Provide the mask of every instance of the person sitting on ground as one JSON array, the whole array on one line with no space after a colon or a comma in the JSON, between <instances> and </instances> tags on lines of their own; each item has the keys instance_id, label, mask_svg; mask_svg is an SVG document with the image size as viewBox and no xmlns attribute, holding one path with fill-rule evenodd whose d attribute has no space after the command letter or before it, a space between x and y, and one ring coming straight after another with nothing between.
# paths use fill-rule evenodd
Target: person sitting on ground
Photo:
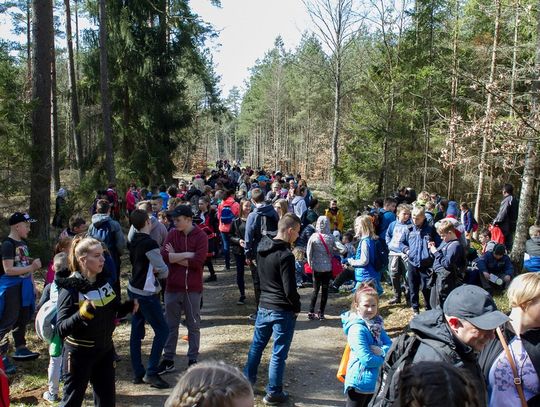
<instances>
[{"instance_id":1,"label":"person sitting on ground","mask_svg":"<svg viewBox=\"0 0 540 407\"><path fill-rule=\"evenodd\" d=\"M529 228L530 239L526 241L525 248L524 267L526 271L533 272L540 272L540 226L534 225Z\"/></svg>"},{"instance_id":2,"label":"person sitting on ground","mask_svg":"<svg viewBox=\"0 0 540 407\"><path fill-rule=\"evenodd\" d=\"M330 229L332 233L337 232L340 236L343 231L344 223L344 217L342 211L338 207L337 200L333 199L330 203L329 208L327 208L325 212L325 216L329 219L330 223Z\"/></svg>"},{"instance_id":3,"label":"person sitting on ground","mask_svg":"<svg viewBox=\"0 0 540 407\"><path fill-rule=\"evenodd\" d=\"M411 362L413 366L421 362L429 361L438 363L445 362L453 365L468 372L472 383L476 390L481 406L487 406L486 384L478 363L477 355L495 336L495 329L509 320L507 316L498 310L494 301L487 291L474 285L463 285L455 289L448 295L442 310L436 309L427 311L415 316L411 321L409 326L412 333L422 340L414 352ZM401 374L393 374L390 382L385 382L386 378L383 375L380 391L390 389L390 394L398 394L398 386ZM386 400L385 406L391 406L395 400ZM374 401L379 399L384 394L376 394Z\"/></svg>"},{"instance_id":4,"label":"person sitting on ground","mask_svg":"<svg viewBox=\"0 0 540 407\"><path fill-rule=\"evenodd\" d=\"M435 362L422 362L406 366L403 372L400 376L399 385L399 401L396 405L400 407L438 407L442 406L449 407L484 407L479 399L477 390L468 373L464 370L456 367L449 363Z\"/></svg>"},{"instance_id":5,"label":"person sitting on ground","mask_svg":"<svg viewBox=\"0 0 540 407\"><path fill-rule=\"evenodd\" d=\"M540 380L537 372L540 365L540 321L538 317L540 313L540 273L526 273L518 276L512 281L506 294L511 308L510 319L505 325L501 333L509 349L517 369L524 397L528 406L540 406ZM489 342L480 354L479 361L481 367L489 389L489 407L523 406L517 388L516 380L507 354L502 345L501 338L498 333L498 337Z\"/></svg>"},{"instance_id":6,"label":"person sitting on ground","mask_svg":"<svg viewBox=\"0 0 540 407\"><path fill-rule=\"evenodd\" d=\"M367 406L373 394L386 353L389 349L392 342L384 329L383 319L379 314L379 298L375 285L367 281L358 287L353 298L350 311L344 312L341 316L344 331L347 336L347 342L350 348L350 353L344 385L344 389L347 398L346 407L360 407Z\"/></svg>"},{"instance_id":7,"label":"person sitting on ground","mask_svg":"<svg viewBox=\"0 0 540 407\"><path fill-rule=\"evenodd\" d=\"M182 376L165 403L164 407L254 407L254 396L251 384L249 382L238 369L222 362L210 362L201 363L188 369Z\"/></svg>"},{"instance_id":8,"label":"person sitting on ground","mask_svg":"<svg viewBox=\"0 0 540 407\"><path fill-rule=\"evenodd\" d=\"M497 243L497 242L491 239L491 232L489 229L485 228L480 231L479 235L479 239L482 246L480 253L478 255L480 256L484 254L489 251L492 251Z\"/></svg>"},{"instance_id":9,"label":"person sitting on ground","mask_svg":"<svg viewBox=\"0 0 540 407\"><path fill-rule=\"evenodd\" d=\"M497 244L492 251L487 252L479 258L476 262L482 283L488 291L499 290L507 287L514 275L514 269L511 261L508 255L507 256L505 246L501 244Z\"/></svg>"}]
</instances>

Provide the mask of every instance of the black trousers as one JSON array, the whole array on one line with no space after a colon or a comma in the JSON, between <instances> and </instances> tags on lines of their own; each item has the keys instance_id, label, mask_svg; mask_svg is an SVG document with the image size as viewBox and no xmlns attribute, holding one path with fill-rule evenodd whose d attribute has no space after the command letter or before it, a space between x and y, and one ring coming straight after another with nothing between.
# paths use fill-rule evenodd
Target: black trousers
<instances>
[{"instance_id":1,"label":"black trousers","mask_svg":"<svg viewBox=\"0 0 540 407\"><path fill-rule=\"evenodd\" d=\"M63 352L63 360L65 371L64 395L62 401L61 407L81 407L89 381L92 385L94 397L94 405L97 407L111 407L115 406L115 372L114 349L112 346L106 350L98 350L94 348L88 348L76 347L65 342Z\"/></svg>"},{"instance_id":2,"label":"black trousers","mask_svg":"<svg viewBox=\"0 0 540 407\"><path fill-rule=\"evenodd\" d=\"M350 387L347 392L346 407L360 407L367 406L372 398L373 394L359 393Z\"/></svg>"},{"instance_id":3,"label":"black trousers","mask_svg":"<svg viewBox=\"0 0 540 407\"><path fill-rule=\"evenodd\" d=\"M258 274L257 266L252 262L249 267L250 267L251 277L252 275L252 280L254 288L254 293L256 305L256 309L258 310L261 292L259 275Z\"/></svg>"},{"instance_id":4,"label":"black trousers","mask_svg":"<svg viewBox=\"0 0 540 407\"><path fill-rule=\"evenodd\" d=\"M355 280L355 275L354 268L350 267L345 267L343 271L337 276L333 283L334 288L338 288L347 281L354 280Z\"/></svg>"},{"instance_id":5,"label":"black trousers","mask_svg":"<svg viewBox=\"0 0 540 407\"><path fill-rule=\"evenodd\" d=\"M311 297L310 308L310 312L313 313L314 311L319 292L322 286L321 298L319 310L323 315L325 309L328 296L328 289L330 280L332 276L332 272L331 271L327 272L313 272L313 292Z\"/></svg>"},{"instance_id":6,"label":"black trousers","mask_svg":"<svg viewBox=\"0 0 540 407\"><path fill-rule=\"evenodd\" d=\"M21 284L8 288L4 295L4 310L0 322L0 353L2 356L7 354L9 343L9 339L8 335L11 330L15 347L21 347L26 345L25 335L26 331L26 327L31 318L30 307L21 307L22 297L22 288Z\"/></svg>"}]
</instances>

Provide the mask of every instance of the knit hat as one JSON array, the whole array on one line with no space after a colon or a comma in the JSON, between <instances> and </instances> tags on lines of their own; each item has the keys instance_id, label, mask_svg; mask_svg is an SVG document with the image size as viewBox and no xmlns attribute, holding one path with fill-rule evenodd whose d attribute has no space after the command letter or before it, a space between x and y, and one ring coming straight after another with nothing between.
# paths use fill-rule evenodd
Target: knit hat
<instances>
[{"instance_id":1,"label":"knit hat","mask_svg":"<svg viewBox=\"0 0 540 407\"><path fill-rule=\"evenodd\" d=\"M453 201L449 201L448 203L448 207L446 213L447 216L452 216L457 217L457 216L459 212L457 204L457 202Z\"/></svg>"}]
</instances>

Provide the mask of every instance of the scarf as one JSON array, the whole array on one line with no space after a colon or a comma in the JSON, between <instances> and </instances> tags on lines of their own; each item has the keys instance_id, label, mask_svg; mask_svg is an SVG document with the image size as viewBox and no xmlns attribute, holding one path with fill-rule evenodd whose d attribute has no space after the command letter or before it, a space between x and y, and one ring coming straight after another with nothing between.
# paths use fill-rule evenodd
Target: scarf
<instances>
[{"instance_id":1,"label":"scarf","mask_svg":"<svg viewBox=\"0 0 540 407\"><path fill-rule=\"evenodd\" d=\"M365 319L360 317L368 328L373 336L377 345L381 345L380 337L383 329L384 329L384 325L382 317L378 315L371 319Z\"/></svg>"}]
</instances>

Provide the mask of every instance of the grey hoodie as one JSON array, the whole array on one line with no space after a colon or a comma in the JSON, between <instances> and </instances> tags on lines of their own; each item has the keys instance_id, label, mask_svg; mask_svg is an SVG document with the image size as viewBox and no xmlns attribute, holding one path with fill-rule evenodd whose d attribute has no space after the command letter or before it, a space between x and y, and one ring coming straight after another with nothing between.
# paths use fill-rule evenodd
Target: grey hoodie
<instances>
[{"instance_id":1,"label":"grey hoodie","mask_svg":"<svg viewBox=\"0 0 540 407\"><path fill-rule=\"evenodd\" d=\"M308 263L314 272L332 272L331 257L338 252L334 238L330 231L330 222L326 216L319 216L316 225L316 232L312 234L308 242L306 253ZM321 240L321 236L323 238L330 253L330 256Z\"/></svg>"},{"instance_id":2,"label":"grey hoodie","mask_svg":"<svg viewBox=\"0 0 540 407\"><path fill-rule=\"evenodd\" d=\"M108 214L94 214L92 217L92 223L89 228L88 233L90 236L94 236L95 229L99 229L101 224L108 221L110 224L110 229L114 234L115 248L109 248L109 250L116 249L117 255L121 255L126 247L126 240L124 236L120 225L117 221L112 219Z\"/></svg>"}]
</instances>

